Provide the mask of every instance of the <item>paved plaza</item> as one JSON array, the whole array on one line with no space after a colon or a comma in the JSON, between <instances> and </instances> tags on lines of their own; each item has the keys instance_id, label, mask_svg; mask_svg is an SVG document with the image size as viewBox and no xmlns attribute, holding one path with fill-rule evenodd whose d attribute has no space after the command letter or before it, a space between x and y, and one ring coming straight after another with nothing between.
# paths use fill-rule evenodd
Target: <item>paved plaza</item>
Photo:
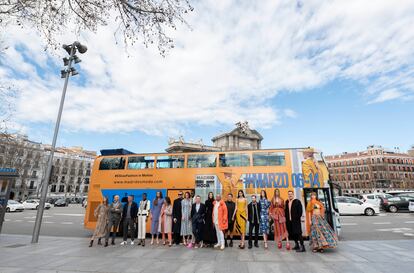
<instances>
[{"instance_id":1,"label":"paved plaza","mask_svg":"<svg viewBox=\"0 0 414 273\"><path fill-rule=\"evenodd\" d=\"M273 241L269 250L260 249L242 250L235 248L228 248L223 251L210 249L189 249L182 247L146 246L145 248L138 246L112 246L105 248L100 246L88 247L88 239L83 238L55 237L41 236L39 244L30 244L31 236L19 235L0 235L0 273L28 272L32 273L73 272L159 272L167 273L207 272L229 272L240 273L249 272L260 273L281 272L285 273L294 272L350 272L354 273L385 272L412 273L414 266L414 240L358 241L348 241L340 242L338 249L326 252L322 254L309 252L303 253L275 249Z\"/></svg>"}]
</instances>

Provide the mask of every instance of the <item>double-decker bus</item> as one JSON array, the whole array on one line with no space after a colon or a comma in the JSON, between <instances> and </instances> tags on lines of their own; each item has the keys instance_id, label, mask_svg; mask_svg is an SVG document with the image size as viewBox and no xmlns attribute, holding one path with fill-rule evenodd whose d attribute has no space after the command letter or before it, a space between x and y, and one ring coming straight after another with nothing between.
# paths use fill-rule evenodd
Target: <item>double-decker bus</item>
<instances>
[{"instance_id":1,"label":"double-decker bus","mask_svg":"<svg viewBox=\"0 0 414 273\"><path fill-rule=\"evenodd\" d=\"M327 221L339 235L340 229L339 215L334 200L334 189L329 180L328 170L321 153L311 148L287 148L285 149L270 149L212 152L166 153L140 154L130 154L117 150L111 150L108 155L98 156L95 160L91 177L88 198L88 202L84 222L86 228L91 229L95 228L96 220L94 213L95 209L106 195L111 203L115 195L119 195L122 202L126 202L128 195L133 195L136 202L140 201L143 193L147 194L149 200L154 200L157 191L161 191L164 196L169 196L173 202L177 197L179 191L188 191L195 195L200 195L202 200L206 200L208 193L221 194L225 200L229 192L236 196L239 189L243 190L249 200L252 195L259 195L262 189L266 190L269 199L273 197L274 189L280 189L281 197L286 201L288 191L293 190L295 197L301 200L305 209L311 192L316 192L319 199L325 205ZM305 237L309 220L304 216L303 229Z\"/></svg>"}]
</instances>

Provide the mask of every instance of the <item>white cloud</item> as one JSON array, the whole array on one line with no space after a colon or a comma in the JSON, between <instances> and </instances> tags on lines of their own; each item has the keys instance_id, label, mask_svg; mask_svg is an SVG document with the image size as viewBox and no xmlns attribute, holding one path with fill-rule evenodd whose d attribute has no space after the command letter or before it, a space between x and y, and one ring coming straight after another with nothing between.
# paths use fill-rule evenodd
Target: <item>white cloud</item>
<instances>
[{"instance_id":1,"label":"white cloud","mask_svg":"<svg viewBox=\"0 0 414 273\"><path fill-rule=\"evenodd\" d=\"M269 101L281 92L310 90L335 79L345 79L359 82L364 86L368 102L381 102L391 99L412 98L414 89L414 50L412 46L414 39L414 2L410 0L346 1L274 1L211 1L194 2L196 11L188 17L193 31L185 27L174 33L176 46L165 59L158 55L155 48L144 49L140 44L126 50L115 44L111 27L101 28L97 34L85 33L79 39L88 45L89 51L82 57L79 70L86 80L82 81L71 79L64 112L63 123L66 129L107 132L127 132L139 130L151 134L174 134L192 123L202 124L233 123L240 120L249 120L254 127L268 127L287 117L296 117L296 112L291 109L278 110ZM42 52L41 42L35 33L24 32L13 28L6 37L11 44L0 71L11 76L11 82L19 78L18 85L22 89L18 107L18 118L23 121L36 122L49 122L54 121L63 82L58 77L59 56L64 52ZM69 42L77 38L68 34L62 42ZM28 56L36 56L30 62Z\"/></svg>"},{"instance_id":2,"label":"white cloud","mask_svg":"<svg viewBox=\"0 0 414 273\"><path fill-rule=\"evenodd\" d=\"M395 89L391 89L380 92L380 93L376 98L369 102L372 103L378 103L396 99L402 97L404 94Z\"/></svg>"},{"instance_id":3,"label":"white cloud","mask_svg":"<svg viewBox=\"0 0 414 273\"><path fill-rule=\"evenodd\" d=\"M284 116L285 116L289 118L297 118L298 114L294 110L290 109L284 109L283 112Z\"/></svg>"}]
</instances>

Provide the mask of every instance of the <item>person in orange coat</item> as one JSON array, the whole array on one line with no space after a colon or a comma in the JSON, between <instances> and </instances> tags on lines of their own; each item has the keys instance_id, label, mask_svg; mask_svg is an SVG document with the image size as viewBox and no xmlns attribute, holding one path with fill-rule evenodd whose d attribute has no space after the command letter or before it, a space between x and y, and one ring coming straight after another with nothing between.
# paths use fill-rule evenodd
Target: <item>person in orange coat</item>
<instances>
[{"instance_id":1,"label":"person in orange coat","mask_svg":"<svg viewBox=\"0 0 414 273\"><path fill-rule=\"evenodd\" d=\"M228 226L228 214L227 207L224 201L222 200L221 199L221 195L217 193L216 197L216 201L213 202L214 207L213 208L213 212L212 216L216 231L218 243L213 247L218 248L222 250L225 248L224 231L227 230Z\"/></svg>"}]
</instances>

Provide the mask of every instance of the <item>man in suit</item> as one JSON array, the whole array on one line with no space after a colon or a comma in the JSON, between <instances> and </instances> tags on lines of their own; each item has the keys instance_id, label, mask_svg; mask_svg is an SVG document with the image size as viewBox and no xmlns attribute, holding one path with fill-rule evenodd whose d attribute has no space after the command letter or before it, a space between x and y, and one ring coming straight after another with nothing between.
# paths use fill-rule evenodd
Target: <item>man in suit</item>
<instances>
[{"instance_id":1,"label":"man in suit","mask_svg":"<svg viewBox=\"0 0 414 273\"><path fill-rule=\"evenodd\" d=\"M122 219L123 221L123 241L120 245L127 245L128 231L130 228L131 238L131 245L134 245L135 231L135 224L137 220L138 208L137 203L133 201L133 197L134 196L130 195L127 200L128 200L127 204L123 207Z\"/></svg>"},{"instance_id":2,"label":"man in suit","mask_svg":"<svg viewBox=\"0 0 414 273\"><path fill-rule=\"evenodd\" d=\"M109 220L107 233L105 239L105 247L109 246L108 245L108 242L112 228L113 228L112 238L111 245L115 245L115 238L121 218L122 209L122 205L120 201L119 200L119 195L114 195L114 200L109 207Z\"/></svg>"},{"instance_id":3,"label":"man in suit","mask_svg":"<svg viewBox=\"0 0 414 273\"><path fill-rule=\"evenodd\" d=\"M257 196L253 195L251 196L252 200L248 205L248 212L249 232L249 236L248 247L250 250L253 246L252 245L252 240L253 230L254 228L255 236L254 245L255 247L259 247L258 242L259 233L260 215L261 207L259 202L257 202L256 197Z\"/></svg>"},{"instance_id":4,"label":"man in suit","mask_svg":"<svg viewBox=\"0 0 414 273\"><path fill-rule=\"evenodd\" d=\"M300 200L294 198L294 194L292 190L288 190L288 200L286 200L285 209L286 222L286 226L288 231L289 237L294 240L295 244L294 250L297 252L306 252L304 245L302 234L302 227L301 220L303 212L302 204Z\"/></svg>"},{"instance_id":5,"label":"man in suit","mask_svg":"<svg viewBox=\"0 0 414 273\"><path fill-rule=\"evenodd\" d=\"M180 233L181 229L182 209L181 202L183 198L183 193L181 190L178 194L178 198L174 200L173 205L173 227L174 243L179 246L181 239Z\"/></svg>"},{"instance_id":6,"label":"man in suit","mask_svg":"<svg viewBox=\"0 0 414 273\"><path fill-rule=\"evenodd\" d=\"M192 226L193 233L195 237L195 248L202 247L203 245L202 241L203 235L203 230L205 222L204 221L206 210L205 204L201 203L201 198L198 194L195 198L195 202L192 206L191 212Z\"/></svg>"}]
</instances>

